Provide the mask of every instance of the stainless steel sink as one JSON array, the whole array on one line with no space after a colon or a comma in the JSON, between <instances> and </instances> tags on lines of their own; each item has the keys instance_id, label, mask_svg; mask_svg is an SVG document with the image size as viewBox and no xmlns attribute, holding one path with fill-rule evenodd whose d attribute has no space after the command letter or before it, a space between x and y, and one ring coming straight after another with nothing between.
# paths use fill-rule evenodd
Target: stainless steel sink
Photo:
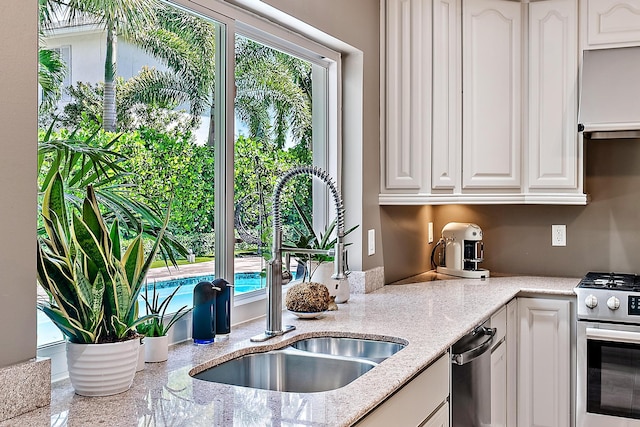
<instances>
[{"instance_id":1,"label":"stainless steel sink","mask_svg":"<svg viewBox=\"0 0 640 427\"><path fill-rule=\"evenodd\" d=\"M355 338L337 337L312 337L314 338L303 339L292 344L292 347L309 352L355 358L363 358L374 362L379 363L403 349L406 345L392 342Z\"/></svg>"},{"instance_id":2,"label":"stainless steel sink","mask_svg":"<svg viewBox=\"0 0 640 427\"><path fill-rule=\"evenodd\" d=\"M236 358L205 370L192 376L197 379L239 386L286 392L309 393L333 390L344 386L375 367L376 363L369 360L319 354L289 348L261 353L253 353Z\"/></svg>"}]
</instances>

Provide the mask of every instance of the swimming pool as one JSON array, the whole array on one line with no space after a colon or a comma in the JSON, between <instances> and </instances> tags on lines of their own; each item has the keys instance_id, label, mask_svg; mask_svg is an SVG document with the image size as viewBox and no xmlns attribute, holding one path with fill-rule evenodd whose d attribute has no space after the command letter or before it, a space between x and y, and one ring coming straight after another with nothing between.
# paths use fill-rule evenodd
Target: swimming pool
<instances>
[{"instance_id":1,"label":"swimming pool","mask_svg":"<svg viewBox=\"0 0 640 427\"><path fill-rule=\"evenodd\" d=\"M192 307L193 303L193 289L200 281L212 281L215 275L204 275L202 276L183 278L156 282L156 291L159 295L161 301L174 291L176 287L181 286L176 294L171 301L167 310L167 313L175 312L183 306ZM260 276L259 272L234 273L234 294L237 295L261 289L265 287L266 283L266 278ZM43 312L37 310L37 346L63 340L62 335L58 329ZM139 300L141 314L145 314L145 303L141 296ZM153 288L153 283L147 283L150 296ZM144 295L144 287L141 294Z\"/></svg>"}]
</instances>

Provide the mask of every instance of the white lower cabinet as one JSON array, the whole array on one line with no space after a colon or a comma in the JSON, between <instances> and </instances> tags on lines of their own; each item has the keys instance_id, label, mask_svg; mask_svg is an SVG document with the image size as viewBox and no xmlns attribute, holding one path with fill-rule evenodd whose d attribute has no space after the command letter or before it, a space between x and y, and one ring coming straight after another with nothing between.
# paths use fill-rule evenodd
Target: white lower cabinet
<instances>
[{"instance_id":1,"label":"white lower cabinet","mask_svg":"<svg viewBox=\"0 0 640 427\"><path fill-rule=\"evenodd\" d=\"M449 394L449 381L450 361L449 354L445 353L434 363L362 419L356 425L360 427L378 426L383 427L393 426L414 427L422 426L435 427L449 427L449 407L447 402Z\"/></svg>"},{"instance_id":2,"label":"white lower cabinet","mask_svg":"<svg viewBox=\"0 0 640 427\"><path fill-rule=\"evenodd\" d=\"M419 427L449 427L450 423L449 422L449 404L445 403L442 407L425 422Z\"/></svg>"},{"instance_id":3,"label":"white lower cabinet","mask_svg":"<svg viewBox=\"0 0 640 427\"><path fill-rule=\"evenodd\" d=\"M506 350L507 354L506 391L506 427L517 427L517 364L518 352L517 348L518 320L518 306L517 299L514 299L506 305L507 315L506 341L507 345Z\"/></svg>"},{"instance_id":4,"label":"white lower cabinet","mask_svg":"<svg viewBox=\"0 0 640 427\"><path fill-rule=\"evenodd\" d=\"M515 345L516 339L508 330L516 328L512 318L510 323L508 306L504 306L491 317L491 327L496 329L496 335L495 342L491 350L491 427L504 427L508 425L507 420L507 416L510 411L509 404L515 407L513 399L509 396L508 387L510 376L515 376L509 369L510 365L515 366L515 358L509 360L509 348Z\"/></svg>"},{"instance_id":5,"label":"white lower cabinet","mask_svg":"<svg viewBox=\"0 0 640 427\"><path fill-rule=\"evenodd\" d=\"M501 344L494 348L491 354L491 423L492 427L506 427L506 417L507 411L506 402L507 390L506 392L507 376L507 359L506 342L502 342Z\"/></svg>"},{"instance_id":6,"label":"white lower cabinet","mask_svg":"<svg viewBox=\"0 0 640 427\"><path fill-rule=\"evenodd\" d=\"M518 298L519 326L519 338L517 404L518 427L570 427L571 374L571 353L570 300L565 300L534 298Z\"/></svg>"}]
</instances>

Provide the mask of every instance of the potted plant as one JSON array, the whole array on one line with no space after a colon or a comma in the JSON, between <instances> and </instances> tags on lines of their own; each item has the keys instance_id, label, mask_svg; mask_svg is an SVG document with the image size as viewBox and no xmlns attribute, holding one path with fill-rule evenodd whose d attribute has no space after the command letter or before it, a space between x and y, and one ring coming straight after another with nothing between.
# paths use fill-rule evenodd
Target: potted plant
<instances>
[{"instance_id":1,"label":"potted plant","mask_svg":"<svg viewBox=\"0 0 640 427\"><path fill-rule=\"evenodd\" d=\"M339 292L339 281L332 279L334 256L316 254L312 255L306 254L296 254L294 250L293 254L297 259L299 264L304 265L303 281L313 280L326 285L329 290L331 296L336 296L336 303L345 302L348 298L348 288L345 295L337 295ZM328 225L323 233L316 234L311 221L302 208L298 203L294 201L294 205L304 227L302 230L295 228L297 235L297 241L292 244L284 245L290 248L303 248L327 250L333 249L338 238L332 236L336 226L335 220ZM357 225L345 231L345 237L358 227Z\"/></svg>"},{"instance_id":2,"label":"potted plant","mask_svg":"<svg viewBox=\"0 0 640 427\"><path fill-rule=\"evenodd\" d=\"M144 335L145 357L145 362L162 362L167 360L168 356L168 331L178 320L192 310L185 305L175 312L168 322L165 322L166 311L171 301L182 285L175 288L171 294L170 294L160 302L160 296L156 288L156 283L154 282L150 298L148 292L148 287L145 287L145 291L142 297L145 301L146 313L152 317L137 326L138 332Z\"/></svg>"},{"instance_id":3,"label":"potted plant","mask_svg":"<svg viewBox=\"0 0 640 427\"><path fill-rule=\"evenodd\" d=\"M37 280L49 297L39 301L38 306L62 332L67 341L67 363L71 382L77 394L89 396L104 396L126 391L131 385L136 368L140 342L135 327L150 319L151 315L139 317L137 301L144 278L159 247L159 243L166 229L169 217L168 212L150 253L145 259L142 233L134 239L123 254L121 247L120 233L117 218L108 228L102 216L93 187L89 185L79 214L67 211L63 181L57 172L44 192L41 210L45 233L37 238Z\"/></svg>"}]
</instances>

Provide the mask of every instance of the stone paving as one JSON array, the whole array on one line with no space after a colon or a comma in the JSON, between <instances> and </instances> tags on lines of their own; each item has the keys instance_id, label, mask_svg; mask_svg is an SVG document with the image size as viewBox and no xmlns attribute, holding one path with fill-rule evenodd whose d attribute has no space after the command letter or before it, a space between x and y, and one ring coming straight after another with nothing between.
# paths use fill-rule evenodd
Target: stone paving
<instances>
[{"instance_id":1,"label":"stone paving","mask_svg":"<svg viewBox=\"0 0 640 427\"><path fill-rule=\"evenodd\" d=\"M169 266L169 267L164 266L150 269L146 277L149 280L156 280L160 281L180 278L214 274L215 266L215 260L205 262L179 265L178 267ZM258 272L262 270L262 262L264 261L262 257L254 256L256 257L249 257L235 258L234 263L234 268L236 273L241 272Z\"/></svg>"},{"instance_id":2,"label":"stone paving","mask_svg":"<svg viewBox=\"0 0 640 427\"><path fill-rule=\"evenodd\" d=\"M209 261L200 263L186 264L175 267L171 266L167 267L166 266L150 269L146 277L147 280L155 280L160 281L180 278L191 277L214 274L215 266L215 261ZM264 259L259 256L247 256L243 257L236 257L234 260L234 273L249 272L259 272L264 268L265 264ZM291 267L294 271L297 265L293 259L291 262Z\"/></svg>"}]
</instances>

